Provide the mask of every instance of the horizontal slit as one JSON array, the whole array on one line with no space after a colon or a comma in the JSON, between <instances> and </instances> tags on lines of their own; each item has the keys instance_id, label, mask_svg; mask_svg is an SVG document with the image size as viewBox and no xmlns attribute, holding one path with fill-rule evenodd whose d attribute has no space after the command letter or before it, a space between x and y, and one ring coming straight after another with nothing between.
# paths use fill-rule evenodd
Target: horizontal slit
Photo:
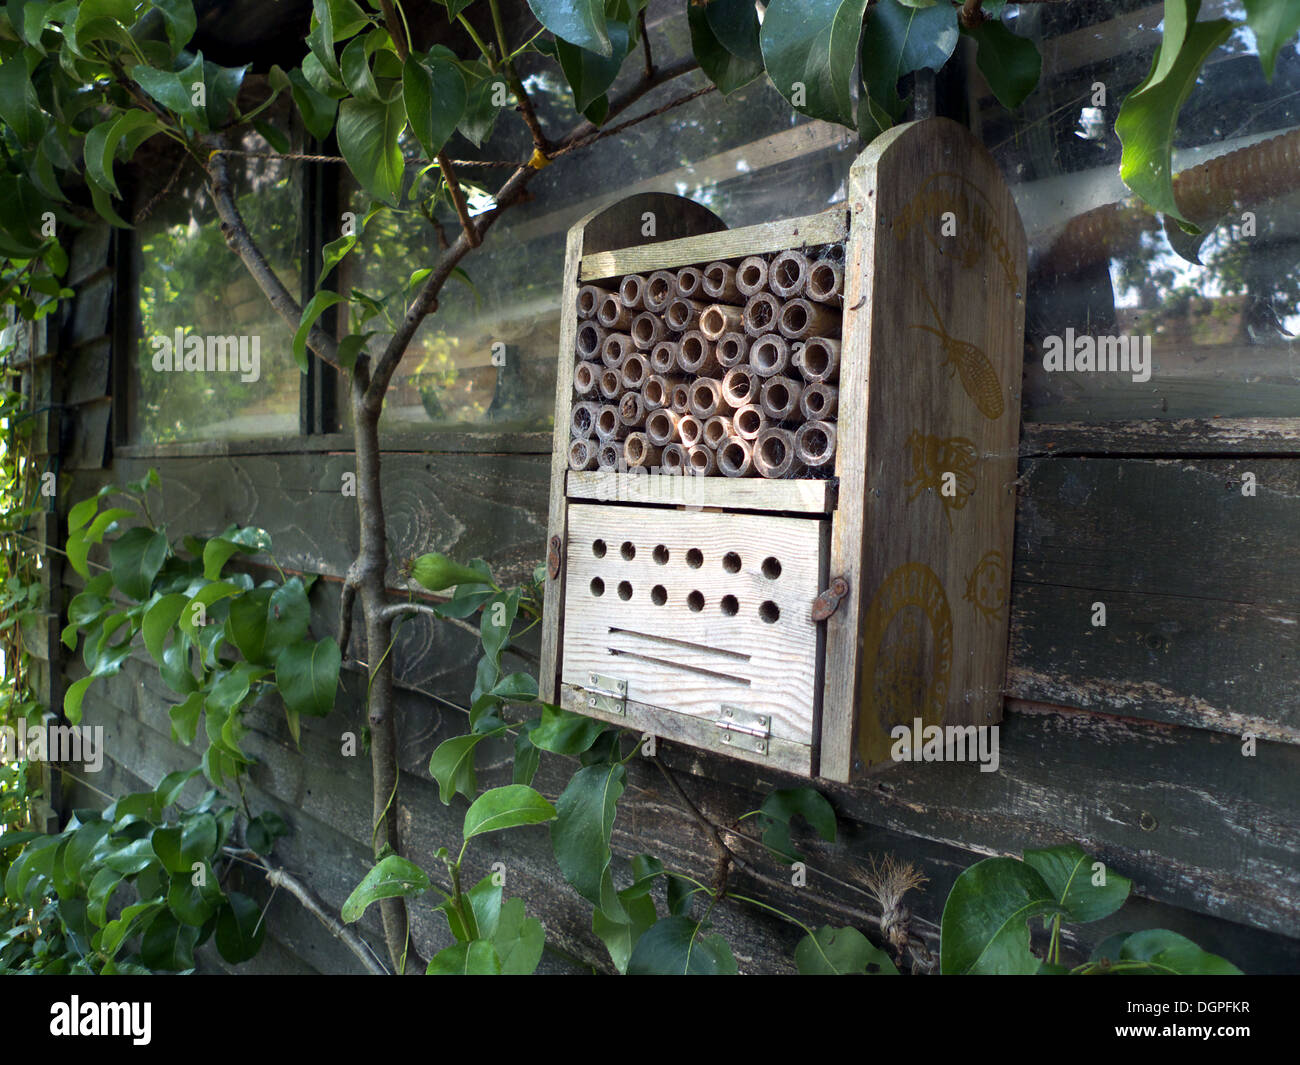
<instances>
[{"instance_id":1,"label":"horizontal slit","mask_svg":"<svg viewBox=\"0 0 1300 1065\"><path fill-rule=\"evenodd\" d=\"M704 651L708 653L734 658L738 660L747 662L751 660L751 655L712 647L698 643L675 638L661 636L615 627L610 627L608 632L628 635L670 644L686 648Z\"/></svg>"},{"instance_id":2,"label":"horizontal slit","mask_svg":"<svg viewBox=\"0 0 1300 1065\"><path fill-rule=\"evenodd\" d=\"M683 663L678 661L666 660L625 650L610 648L609 652L613 655L620 655L646 662L692 672L735 683L745 686L751 686L750 680L745 678Z\"/></svg>"}]
</instances>

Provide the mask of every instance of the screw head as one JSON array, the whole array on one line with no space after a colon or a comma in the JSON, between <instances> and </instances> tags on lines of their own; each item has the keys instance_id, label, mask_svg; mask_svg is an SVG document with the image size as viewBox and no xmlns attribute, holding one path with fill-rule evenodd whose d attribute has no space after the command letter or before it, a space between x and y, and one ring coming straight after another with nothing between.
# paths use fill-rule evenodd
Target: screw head
<instances>
[{"instance_id":1,"label":"screw head","mask_svg":"<svg viewBox=\"0 0 1300 1065\"><path fill-rule=\"evenodd\" d=\"M597 683L597 675L594 673L589 673L589 679L590 683L594 685Z\"/></svg>"},{"instance_id":2,"label":"screw head","mask_svg":"<svg viewBox=\"0 0 1300 1065\"><path fill-rule=\"evenodd\" d=\"M593 696L588 698L587 705L592 708L595 708L597 704L597 699Z\"/></svg>"}]
</instances>

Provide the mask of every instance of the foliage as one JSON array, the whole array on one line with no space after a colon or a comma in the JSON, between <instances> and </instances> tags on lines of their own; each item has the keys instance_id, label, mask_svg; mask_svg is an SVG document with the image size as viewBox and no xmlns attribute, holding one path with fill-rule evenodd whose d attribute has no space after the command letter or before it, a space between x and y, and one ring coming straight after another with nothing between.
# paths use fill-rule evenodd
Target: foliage
<instances>
[{"instance_id":1,"label":"foliage","mask_svg":"<svg viewBox=\"0 0 1300 1065\"><path fill-rule=\"evenodd\" d=\"M236 809L211 790L191 808L177 806L178 797L195 770L168 774L154 790L123 795L101 812L79 810L57 836L9 830L0 835L0 874L5 892L0 904L0 972L107 974L191 971L195 965L194 951L211 937L220 956L233 965L248 960L258 952L266 934L261 908L249 897L229 886L230 869L236 858L227 845L236 819Z\"/></svg>"},{"instance_id":2,"label":"foliage","mask_svg":"<svg viewBox=\"0 0 1300 1065\"><path fill-rule=\"evenodd\" d=\"M175 544L150 518L147 495L160 484L155 470L121 488L111 484L70 508L67 552L70 565L86 580L82 591L70 601L62 642L73 651L80 635L87 676L67 686L63 709L70 723L80 723L86 693L98 678L117 673L140 640L166 685L182 699L168 709L174 738L193 745L202 719L207 742L201 761L205 775L217 786L252 762L241 746L244 710L263 694L277 692L292 734L297 739L302 715L325 716L333 708L342 658L334 638L311 639L309 592L313 579L279 573L279 580L256 581L245 572L226 572L232 558L271 553L271 539L263 529L233 526L208 539L187 535ZM90 551L106 542L109 565L92 575ZM111 496L124 505L108 506Z\"/></svg>"},{"instance_id":3,"label":"foliage","mask_svg":"<svg viewBox=\"0 0 1300 1065\"><path fill-rule=\"evenodd\" d=\"M1087 962L1068 969L1061 964L1061 922L1090 923L1112 915L1121 907L1131 891L1131 881L1112 872L1073 844L1023 852L1023 861L1010 858L989 858L965 870L954 884L944 908L941 926L941 973L946 974L1085 974L1108 973L1153 974L1236 974L1240 971L1222 958L1208 953L1178 934L1159 929L1117 934L1102 943ZM1039 916L1051 936L1044 958L1031 951L1030 921Z\"/></svg>"}]
</instances>

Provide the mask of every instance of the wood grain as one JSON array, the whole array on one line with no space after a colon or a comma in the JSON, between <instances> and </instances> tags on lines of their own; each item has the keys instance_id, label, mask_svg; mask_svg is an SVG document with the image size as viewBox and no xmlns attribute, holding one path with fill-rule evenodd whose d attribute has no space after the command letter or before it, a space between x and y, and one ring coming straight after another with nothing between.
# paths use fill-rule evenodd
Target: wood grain
<instances>
[{"instance_id":1,"label":"wood grain","mask_svg":"<svg viewBox=\"0 0 1300 1065\"><path fill-rule=\"evenodd\" d=\"M724 481L719 478L654 474L643 475L604 471L568 471L567 494L569 498L599 501L661 504L668 506L699 506L722 507L732 510L752 510L773 512L828 513L834 506L835 493L831 481L800 479L775 481L754 479Z\"/></svg>"}]
</instances>

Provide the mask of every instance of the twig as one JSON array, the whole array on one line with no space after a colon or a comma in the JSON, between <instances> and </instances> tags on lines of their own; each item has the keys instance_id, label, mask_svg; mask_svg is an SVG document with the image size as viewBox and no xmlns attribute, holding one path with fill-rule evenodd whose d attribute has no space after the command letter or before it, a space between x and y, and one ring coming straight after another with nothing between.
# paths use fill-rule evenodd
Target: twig
<instances>
[{"instance_id":1,"label":"twig","mask_svg":"<svg viewBox=\"0 0 1300 1065\"><path fill-rule=\"evenodd\" d=\"M653 77L654 67L649 36L647 26L645 9L643 7L638 16L639 25L644 47L644 76L648 78Z\"/></svg>"},{"instance_id":2,"label":"twig","mask_svg":"<svg viewBox=\"0 0 1300 1065\"><path fill-rule=\"evenodd\" d=\"M482 238L474 219L470 216L464 194L456 177L453 165L445 155L439 153L436 158L439 167L446 182L452 202L466 238L471 248L479 246ZM430 310L436 309L436 299Z\"/></svg>"},{"instance_id":3,"label":"twig","mask_svg":"<svg viewBox=\"0 0 1300 1065\"><path fill-rule=\"evenodd\" d=\"M512 59L500 13L498 0L488 0L501 58L500 63L510 88L516 98L519 111L532 136L536 150L544 157L550 156L550 143L542 128L531 99L517 73Z\"/></svg>"},{"instance_id":4,"label":"twig","mask_svg":"<svg viewBox=\"0 0 1300 1065\"><path fill-rule=\"evenodd\" d=\"M656 755L649 758L661 771L679 801L697 822L714 848L719 858L724 859L743 871L748 869L746 863L730 849L722 839L715 825L704 816L686 794L675 777L663 762ZM715 879L719 872L715 870Z\"/></svg>"},{"instance_id":5,"label":"twig","mask_svg":"<svg viewBox=\"0 0 1300 1065\"><path fill-rule=\"evenodd\" d=\"M982 9L982 0L965 0L959 14L959 19L962 25L968 29L973 28L986 20L988 16Z\"/></svg>"},{"instance_id":6,"label":"twig","mask_svg":"<svg viewBox=\"0 0 1300 1065\"><path fill-rule=\"evenodd\" d=\"M340 597L338 627L338 639L340 652L343 659L347 658L353 621L353 611L357 589L357 583L350 570L342 585Z\"/></svg>"},{"instance_id":7,"label":"twig","mask_svg":"<svg viewBox=\"0 0 1300 1065\"><path fill-rule=\"evenodd\" d=\"M411 601L392 603L384 607L379 615L386 620L392 620L412 613L423 614L452 625L478 638L482 635L480 630L462 619L442 615L438 613L436 607L423 603ZM531 652L512 643L507 645L503 649L537 665L539 658Z\"/></svg>"}]
</instances>

